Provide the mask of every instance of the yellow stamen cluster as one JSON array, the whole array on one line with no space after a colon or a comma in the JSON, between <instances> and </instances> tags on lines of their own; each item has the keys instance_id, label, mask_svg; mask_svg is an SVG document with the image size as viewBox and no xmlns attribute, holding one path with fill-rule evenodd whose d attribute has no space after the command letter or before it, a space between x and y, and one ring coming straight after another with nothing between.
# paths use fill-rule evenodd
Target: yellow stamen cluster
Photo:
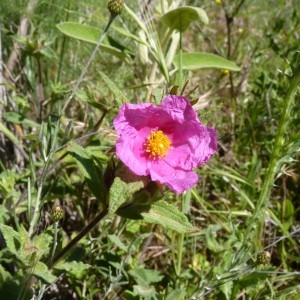
<instances>
[{"instance_id":1,"label":"yellow stamen cluster","mask_svg":"<svg viewBox=\"0 0 300 300\"><path fill-rule=\"evenodd\" d=\"M166 156L171 146L171 141L168 136L164 134L161 130L156 131L152 130L150 134L148 135L147 140L145 144L145 150L149 155L152 159L163 158Z\"/></svg>"}]
</instances>

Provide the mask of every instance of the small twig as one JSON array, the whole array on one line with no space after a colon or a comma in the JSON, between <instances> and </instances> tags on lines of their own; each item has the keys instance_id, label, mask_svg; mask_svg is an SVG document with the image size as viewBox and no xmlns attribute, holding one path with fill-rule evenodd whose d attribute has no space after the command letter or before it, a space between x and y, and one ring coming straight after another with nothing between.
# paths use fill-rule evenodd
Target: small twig
<instances>
[{"instance_id":1,"label":"small twig","mask_svg":"<svg viewBox=\"0 0 300 300\"><path fill-rule=\"evenodd\" d=\"M98 42L87 63L84 68L73 89L70 95L66 101L60 113L60 117L56 120L55 130L51 149L46 159L43 169L40 181L38 185L36 201L33 214L33 217L30 223L29 236L33 235L35 225L37 224L39 217L39 213L41 208L42 192L43 187L45 178L46 177L50 162L57 149L55 151L57 136L58 138L58 132L60 127L61 117L64 113L66 109L75 95L79 86L83 79L86 73L98 50L107 33L110 26L115 19L116 15L111 14L108 22L105 28L103 33ZM54 259L55 262L55 256Z\"/></svg>"},{"instance_id":2,"label":"small twig","mask_svg":"<svg viewBox=\"0 0 300 300\"><path fill-rule=\"evenodd\" d=\"M294 71L293 76L290 81L290 85L283 103L285 105L282 109L282 113L272 151L270 160L263 183L257 203L253 216L250 223L251 224L258 220L256 231L257 236L261 237L263 229L266 209L271 193L280 162L280 160L283 155L282 151L287 142L286 132L287 132L288 125L291 119L291 112L295 105L294 101L300 85L300 63ZM249 238L252 227L253 226L249 226L245 233L245 243ZM255 239L255 240L259 242L259 239Z\"/></svg>"},{"instance_id":3,"label":"small twig","mask_svg":"<svg viewBox=\"0 0 300 300\"><path fill-rule=\"evenodd\" d=\"M63 257L83 238L88 232L92 230L97 223L103 219L108 213L108 209L106 206L89 224L80 231L78 235L69 242L58 254L54 256L50 265L50 269L51 268Z\"/></svg>"},{"instance_id":4,"label":"small twig","mask_svg":"<svg viewBox=\"0 0 300 300\"><path fill-rule=\"evenodd\" d=\"M41 61L39 57L37 58L38 74L38 106L37 104L38 110L38 121L41 122L42 120L43 105L45 98L44 94L44 90L42 80L42 72Z\"/></svg>"},{"instance_id":5,"label":"small twig","mask_svg":"<svg viewBox=\"0 0 300 300\"><path fill-rule=\"evenodd\" d=\"M97 44L82 72L75 85L73 89L71 94L66 101L66 102L61 112L61 114L62 116L67 107L75 95L79 86L83 79L87 71L97 52L102 42L106 36L109 28L116 16L117 15L111 15L109 20L104 30L104 31Z\"/></svg>"},{"instance_id":6,"label":"small twig","mask_svg":"<svg viewBox=\"0 0 300 300\"><path fill-rule=\"evenodd\" d=\"M37 185L38 185L37 192L36 200L32 219L30 223L29 232L29 236L33 236L32 235L34 231L34 228L37 223L39 219L39 213L41 208L42 192L44 185L44 181L46 177L49 166L50 163L55 152L56 140L57 140L60 122L58 120L55 127L51 149L49 152L49 154L46 159L44 167L43 167L41 175L40 180Z\"/></svg>"}]
</instances>

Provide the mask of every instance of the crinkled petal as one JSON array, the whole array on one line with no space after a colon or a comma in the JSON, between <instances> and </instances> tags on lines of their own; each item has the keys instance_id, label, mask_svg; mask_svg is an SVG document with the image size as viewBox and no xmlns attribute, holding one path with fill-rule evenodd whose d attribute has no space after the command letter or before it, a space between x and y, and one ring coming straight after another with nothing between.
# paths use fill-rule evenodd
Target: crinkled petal
<instances>
[{"instance_id":1,"label":"crinkled petal","mask_svg":"<svg viewBox=\"0 0 300 300\"><path fill-rule=\"evenodd\" d=\"M174 191L179 194L195 186L198 181L198 177L197 173L191 170L188 171L174 168L165 161L161 160L156 163L153 163L151 169L150 173L152 181L158 181L163 184L165 184Z\"/></svg>"},{"instance_id":2,"label":"crinkled petal","mask_svg":"<svg viewBox=\"0 0 300 300\"><path fill-rule=\"evenodd\" d=\"M151 163L146 155L144 146L147 136L150 134L151 130L157 130L158 128L165 127L167 128L171 121L170 116L163 110L151 104L142 104L138 105L130 104L124 104L121 108L118 116L114 120L114 126L120 137L117 141L116 146L116 153L120 160L134 172L139 175L149 175L149 166Z\"/></svg>"},{"instance_id":3,"label":"crinkled petal","mask_svg":"<svg viewBox=\"0 0 300 300\"><path fill-rule=\"evenodd\" d=\"M164 98L160 107L166 111L172 117L174 121L181 123L185 122L186 120L199 122L199 121L195 112L193 108L189 102L184 96L169 95Z\"/></svg>"},{"instance_id":4,"label":"crinkled petal","mask_svg":"<svg viewBox=\"0 0 300 300\"><path fill-rule=\"evenodd\" d=\"M128 128L128 126L133 127L137 129L147 126L148 121L149 117L146 118L144 117L152 113L150 112L156 111L157 107L151 104L145 103L147 104L128 104L128 103L123 105L120 109L119 114L115 117L114 122L114 126L116 130L119 135L122 135L124 130L126 132Z\"/></svg>"},{"instance_id":5,"label":"crinkled petal","mask_svg":"<svg viewBox=\"0 0 300 300\"><path fill-rule=\"evenodd\" d=\"M152 104L136 104L136 108L134 104L124 104L121 108L119 113L117 117L115 117L114 122L114 126L118 134L122 135L124 130L127 130L128 126L135 128L136 130L140 130L142 128L149 128L154 130L162 127L167 128L171 128L172 120L170 115L165 111L157 107Z\"/></svg>"},{"instance_id":6,"label":"crinkled petal","mask_svg":"<svg viewBox=\"0 0 300 300\"><path fill-rule=\"evenodd\" d=\"M172 137L172 148L166 157L166 159L172 166L187 170L191 170L199 165L198 158L195 154L200 143L200 124L196 123L185 123L181 125L183 126L178 126L174 127L174 131Z\"/></svg>"},{"instance_id":7,"label":"crinkled petal","mask_svg":"<svg viewBox=\"0 0 300 300\"><path fill-rule=\"evenodd\" d=\"M202 133L203 133L202 137L201 142L195 154L200 160L199 161L199 165L204 163L208 161L212 155L216 153L217 151L217 132L215 129L208 127L204 127Z\"/></svg>"},{"instance_id":8,"label":"crinkled petal","mask_svg":"<svg viewBox=\"0 0 300 300\"><path fill-rule=\"evenodd\" d=\"M212 128L202 125L188 100L182 96L168 95L159 107L152 104L123 104L118 115L114 120L114 125L119 137L116 144L116 153L120 160L136 174L141 176L150 175L153 181L158 181L166 185L177 193L181 193L186 190L191 188L198 182L198 175L192 170L206 162L217 150L217 132ZM147 138L152 131L162 130L171 140L171 147L168 153L164 158L154 160L145 153L145 145Z\"/></svg>"},{"instance_id":9,"label":"crinkled petal","mask_svg":"<svg viewBox=\"0 0 300 300\"><path fill-rule=\"evenodd\" d=\"M206 127L198 123L187 123L187 122L176 128L175 127L172 137L172 144L173 148L168 154L165 159L167 160L170 165L181 168L186 170L190 170L199 166L207 161L217 150L216 136L216 132L213 128Z\"/></svg>"},{"instance_id":10,"label":"crinkled petal","mask_svg":"<svg viewBox=\"0 0 300 300\"><path fill-rule=\"evenodd\" d=\"M143 145L145 138L137 133L138 134L126 135L126 137L121 137L117 140L116 147L116 154L123 163L133 172L138 175L144 176L149 174L149 170L147 165L149 160L145 157L144 152Z\"/></svg>"}]
</instances>

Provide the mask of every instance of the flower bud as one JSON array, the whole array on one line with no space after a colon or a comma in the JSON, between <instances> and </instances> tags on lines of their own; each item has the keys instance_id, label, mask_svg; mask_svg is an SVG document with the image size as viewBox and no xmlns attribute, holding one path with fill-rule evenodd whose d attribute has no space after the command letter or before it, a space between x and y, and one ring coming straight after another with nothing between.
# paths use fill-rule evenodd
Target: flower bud
<instances>
[{"instance_id":1,"label":"flower bud","mask_svg":"<svg viewBox=\"0 0 300 300\"><path fill-rule=\"evenodd\" d=\"M56 206L52 209L51 216L54 222L58 222L59 221L63 218L64 214L64 212L62 208L60 207L62 206Z\"/></svg>"},{"instance_id":2,"label":"flower bud","mask_svg":"<svg viewBox=\"0 0 300 300\"><path fill-rule=\"evenodd\" d=\"M124 1L122 0L109 0L108 3L108 9L110 12L112 16L116 16L120 14L121 13L124 6Z\"/></svg>"},{"instance_id":3,"label":"flower bud","mask_svg":"<svg viewBox=\"0 0 300 300\"><path fill-rule=\"evenodd\" d=\"M271 256L270 252L266 251L262 251L264 252L260 252L257 256L257 258L256 265L259 266L265 266L270 264Z\"/></svg>"}]
</instances>

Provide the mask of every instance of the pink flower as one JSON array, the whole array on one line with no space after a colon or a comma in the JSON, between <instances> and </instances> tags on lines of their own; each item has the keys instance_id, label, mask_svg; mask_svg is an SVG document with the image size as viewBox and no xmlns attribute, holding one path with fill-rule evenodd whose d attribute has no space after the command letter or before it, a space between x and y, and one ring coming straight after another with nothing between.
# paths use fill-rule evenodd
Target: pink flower
<instances>
[{"instance_id":1,"label":"pink flower","mask_svg":"<svg viewBox=\"0 0 300 300\"><path fill-rule=\"evenodd\" d=\"M149 103L141 104L124 104L121 108L119 113L114 120L114 126L119 136L116 145L116 153L120 160L134 173L141 176L145 176L150 175L151 180L159 182L166 185L178 194L193 187L198 182L198 174L192 170L208 161L213 154L217 151L217 132L212 128L202 125L189 101L184 96L167 95L159 107Z\"/></svg>"}]
</instances>

